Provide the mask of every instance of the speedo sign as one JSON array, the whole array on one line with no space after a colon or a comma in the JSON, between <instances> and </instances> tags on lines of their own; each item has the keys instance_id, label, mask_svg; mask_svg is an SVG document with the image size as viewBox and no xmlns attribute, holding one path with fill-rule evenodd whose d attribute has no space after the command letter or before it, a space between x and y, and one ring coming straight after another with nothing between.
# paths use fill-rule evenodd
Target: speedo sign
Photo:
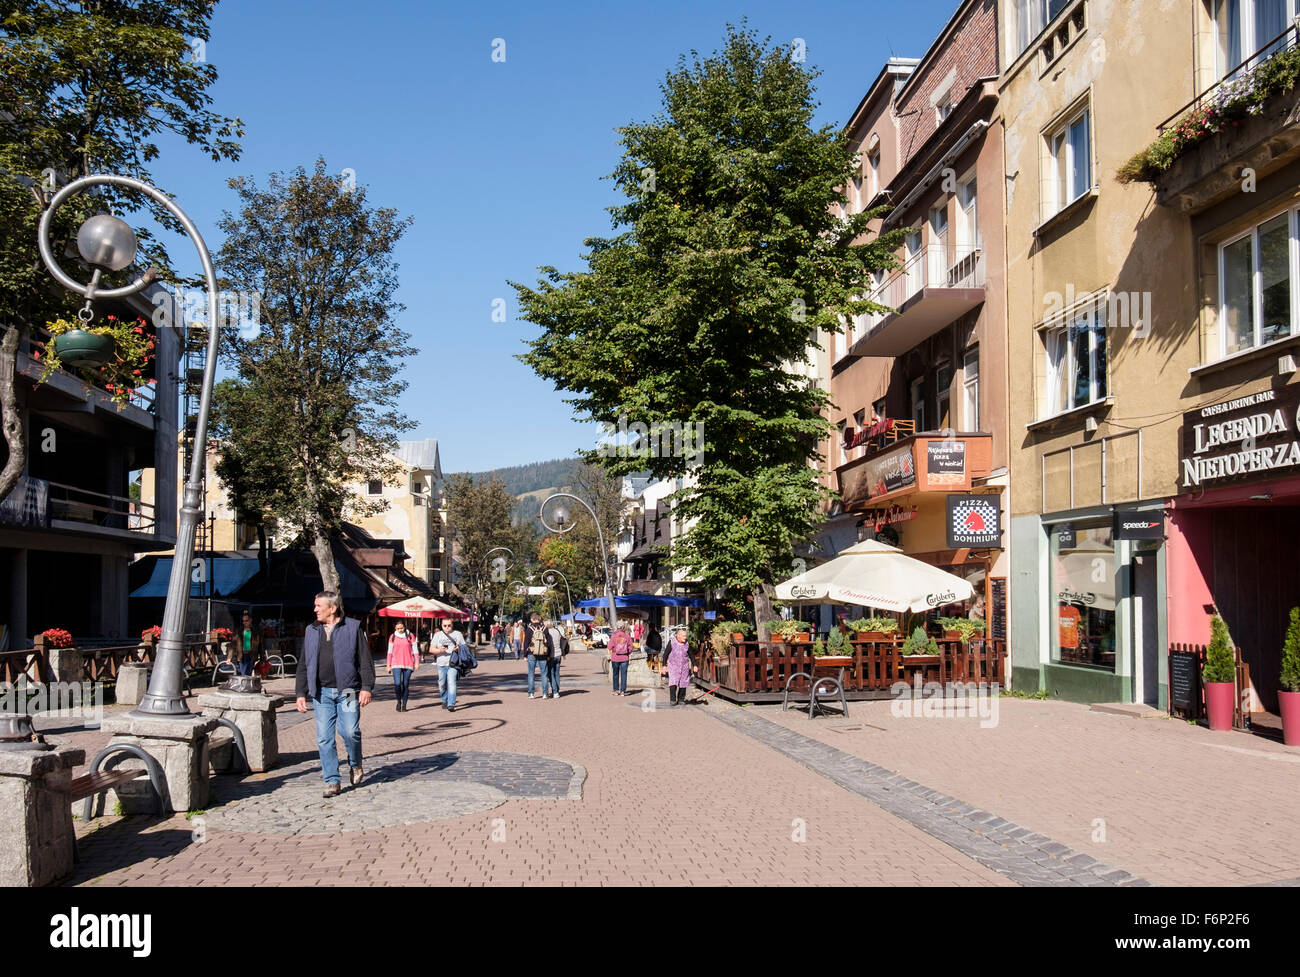
<instances>
[{"instance_id":1,"label":"speedo sign","mask_svg":"<svg viewBox=\"0 0 1300 977\"><path fill-rule=\"evenodd\" d=\"M1268 390L1184 413L1182 444L1180 454L1180 488L1192 491L1234 482L1257 480L1277 474L1294 474L1300 471L1300 387Z\"/></svg>"}]
</instances>

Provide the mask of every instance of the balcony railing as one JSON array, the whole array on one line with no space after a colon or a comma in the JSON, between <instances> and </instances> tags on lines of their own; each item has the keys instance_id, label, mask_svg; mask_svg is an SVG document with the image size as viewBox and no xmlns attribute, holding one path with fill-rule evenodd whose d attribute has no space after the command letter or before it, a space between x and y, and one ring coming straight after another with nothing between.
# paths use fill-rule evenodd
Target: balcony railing
<instances>
[{"instance_id":1,"label":"balcony railing","mask_svg":"<svg viewBox=\"0 0 1300 977\"><path fill-rule=\"evenodd\" d=\"M49 482L49 506L51 519L82 523L99 527L151 534L155 532L155 509L152 504L117 496L95 492L64 484Z\"/></svg>"},{"instance_id":2,"label":"balcony railing","mask_svg":"<svg viewBox=\"0 0 1300 977\"><path fill-rule=\"evenodd\" d=\"M868 296L871 302L889 307L892 311L859 316L855 321L852 340L856 341L889 317L900 312L905 304L927 288L969 289L983 287L985 283L985 269L981 247L973 245L954 246L938 244L924 247L911 256Z\"/></svg>"},{"instance_id":3,"label":"balcony railing","mask_svg":"<svg viewBox=\"0 0 1300 977\"><path fill-rule=\"evenodd\" d=\"M1300 23L1294 21L1285 30L1231 69L1221 78L1158 125L1157 130L1162 133L1192 111L1214 102L1217 97L1227 100L1245 93L1235 91L1234 86L1240 86L1251 73L1266 61L1282 51L1296 47L1300 42Z\"/></svg>"}]
</instances>

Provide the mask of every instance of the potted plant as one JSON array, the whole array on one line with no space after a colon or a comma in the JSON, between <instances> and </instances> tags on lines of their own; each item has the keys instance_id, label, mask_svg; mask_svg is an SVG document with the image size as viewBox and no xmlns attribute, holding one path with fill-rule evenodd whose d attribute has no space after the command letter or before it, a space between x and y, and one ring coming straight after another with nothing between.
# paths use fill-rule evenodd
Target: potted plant
<instances>
[{"instance_id":1,"label":"potted plant","mask_svg":"<svg viewBox=\"0 0 1300 977\"><path fill-rule=\"evenodd\" d=\"M894 618L885 616L869 616L850 621L846 624L855 634L858 640L886 640L893 636L898 630L898 623Z\"/></svg>"},{"instance_id":2,"label":"potted plant","mask_svg":"<svg viewBox=\"0 0 1300 977\"><path fill-rule=\"evenodd\" d=\"M788 622L790 628L788 634L791 641L795 642L806 643L812 640L811 631L811 625L805 622L794 620Z\"/></svg>"},{"instance_id":3,"label":"potted plant","mask_svg":"<svg viewBox=\"0 0 1300 977\"><path fill-rule=\"evenodd\" d=\"M814 656L819 658L819 663L829 667L846 666L852 663L853 659L848 638L840 628L834 627L829 633L824 645L824 651L819 655L816 646L823 646L822 642L818 641L814 647Z\"/></svg>"},{"instance_id":4,"label":"potted plant","mask_svg":"<svg viewBox=\"0 0 1300 977\"><path fill-rule=\"evenodd\" d=\"M1282 720L1284 744L1288 746L1300 746L1300 608L1291 608L1290 621L1285 637L1282 655L1279 698L1279 710Z\"/></svg>"},{"instance_id":5,"label":"potted plant","mask_svg":"<svg viewBox=\"0 0 1300 977\"><path fill-rule=\"evenodd\" d=\"M212 628L210 635L210 639L218 644L223 654L229 659L232 653L233 633L229 628L222 627Z\"/></svg>"},{"instance_id":6,"label":"potted plant","mask_svg":"<svg viewBox=\"0 0 1300 977\"><path fill-rule=\"evenodd\" d=\"M775 619L767 622L771 642L780 643L786 641L786 632L784 629L787 622L781 619Z\"/></svg>"},{"instance_id":7,"label":"potted plant","mask_svg":"<svg viewBox=\"0 0 1300 977\"><path fill-rule=\"evenodd\" d=\"M57 649L70 648L74 646L74 640L70 632L62 629L52 628L41 632L39 636L44 638L46 645L50 648Z\"/></svg>"},{"instance_id":8,"label":"potted plant","mask_svg":"<svg viewBox=\"0 0 1300 977\"><path fill-rule=\"evenodd\" d=\"M914 629L909 637L904 640L901 651L902 655L910 657L919 656L933 656L937 658L939 654L939 648L934 638L928 635L923 628L918 626Z\"/></svg>"},{"instance_id":9,"label":"potted plant","mask_svg":"<svg viewBox=\"0 0 1300 977\"><path fill-rule=\"evenodd\" d=\"M960 640L964 643L969 643L972 639L983 635L985 631L985 622L977 619L944 617L938 619L938 624L945 629L945 638L956 640Z\"/></svg>"},{"instance_id":10,"label":"potted plant","mask_svg":"<svg viewBox=\"0 0 1300 977\"><path fill-rule=\"evenodd\" d=\"M714 630L723 629L734 641L739 642L746 640L749 636L753 634L753 629L751 625L744 621L736 620L729 620L725 621L719 621Z\"/></svg>"},{"instance_id":11,"label":"potted plant","mask_svg":"<svg viewBox=\"0 0 1300 977\"><path fill-rule=\"evenodd\" d=\"M730 628L730 622L721 622L710 631L709 641L710 645L719 665L729 664L732 636Z\"/></svg>"},{"instance_id":12,"label":"potted plant","mask_svg":"<svg viewBox=\"0 0 1300 977\"><path fill-rule=\"evenodd\" d=\"M42 372L37 382L45 383L55 371L65 367L76 370L85 381L106 391L119 410L127 405L134 390L157 382L144 376L150 362L154 358L155 340L147 334L143 318L129 321L107 315L103 325L91 327L88 323L58 319L47 323L46 328L52 338L43 350L34 352L33 357L42 363Z\"/></svg>"},{"instance_id":13,"label":"potted plant","mask_svg":"<svg viewBox=\"0 0 1300 977\"><path fill-rule=\"evenodd\" d=\"M141 632L141 641L146 641L150 639L156 644L160 640L161 636L162 630L160 625L154 625Z\"/></svg>"},{"instance_id":14,"label":"potted plant","mask_svg":"<svg viewBox=\"0 0 1300 977\"><path fill-rule=\"evenodd\" d=\"M1228 730L1232 729L1235 698L1235 660L1231 639L1227 625L1216 612L1210 619L1211 635L1202 676L1205 687L1205 694L1210 730Z\"/></svg>"}]
</instances>

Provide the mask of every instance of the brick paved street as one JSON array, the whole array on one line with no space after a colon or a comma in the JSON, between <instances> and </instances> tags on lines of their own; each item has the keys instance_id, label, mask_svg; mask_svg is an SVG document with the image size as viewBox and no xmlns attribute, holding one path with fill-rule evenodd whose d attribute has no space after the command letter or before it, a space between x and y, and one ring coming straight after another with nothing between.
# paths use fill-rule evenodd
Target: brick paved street
<instances>
[{"instance_id":1,"label":"brick paved street","mask_svg":"<svg viewBox=\"0 0 1300 977\"><path fill-rule=\"evenodd\" d=\"M263 776L215 778L210 808L193 820L103 817L77 826L83 858L71 883L101 885L540 883L977 885L1263 883L1300 877L1300 857L1283 842L1300 828L1300 815L1288 801L1300 787L1300 753L1239 734L1213 734L1178 723L1104 715L1065 703L1001 700L997 727L981 730L979 719L896 719L887 702L853 703L849 720L711 703L672 710L660 691L650 712L639 695L619 700L609 695L595 657L576 652L565 661L561 700L527 699L522 664L489 656L461 689L460 709L452 716L438 708L434 669L417 672L409 713L396 713L386 675L362 719L367 776L360 788L323 800L312 721L281 712L281 765ZM108 738L96 730L54 736L94 750ZM1105 820L1105 842L1093 842L1096 818ZM292 680L276 680L269 687L287 692Z\"/></svg>"}]
</instances>

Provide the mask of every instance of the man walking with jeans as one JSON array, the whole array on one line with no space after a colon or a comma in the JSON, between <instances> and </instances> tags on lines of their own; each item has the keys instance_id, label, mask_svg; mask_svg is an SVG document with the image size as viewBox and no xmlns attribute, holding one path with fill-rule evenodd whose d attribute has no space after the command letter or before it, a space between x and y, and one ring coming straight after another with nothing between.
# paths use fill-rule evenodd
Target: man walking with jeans
<instances>
[{"instance_id":1,"label":"man walking with jeans","mask_svg":"<svg viewBox=\"0 0 1300 977\"><path fill-rule=\"evenodd\" d=\"M451 712L455 711L456 697L459 673L457 668L451 666L450 656L461 644L465 644L463 635L455 629L451 618L443 618L441 622L440 631L434 635L432 643L438 669L438 682L443 708Z\"/></svg>"},{"instance_id":2,"label":"man walking with jeans","mask_svg":"<svg viewBox=\"0 0 1300 977\"><path fill-rule=\"evenodd\" d=\"M540 614L532 613L529 626L524 629L524 649L526 653L529 699L535 698L535 670L539 665L545 673L549 656L549 645Z\"/></svg>"},{"instance_id":3,"label":"man walking with jeans","mask_svg":"<svg viewBox=\"0 0 1300 977\"><path fill-rule=\"evenodd\" d=\"M307 696L312 699L323 778L326 785L323 797L335 797L341 792L338 754L335 739L337 729L344 741L349 761L351 786L359 785L363 777L360 708L369 704L376 679L367 636L359 621L344 618L341 599L337 593L325 591L315 597L314 605L317 621L306 629L303 644L303 660L296 677L296 708L301 713L307 712Z\"/></svg>"}]
</instances>

